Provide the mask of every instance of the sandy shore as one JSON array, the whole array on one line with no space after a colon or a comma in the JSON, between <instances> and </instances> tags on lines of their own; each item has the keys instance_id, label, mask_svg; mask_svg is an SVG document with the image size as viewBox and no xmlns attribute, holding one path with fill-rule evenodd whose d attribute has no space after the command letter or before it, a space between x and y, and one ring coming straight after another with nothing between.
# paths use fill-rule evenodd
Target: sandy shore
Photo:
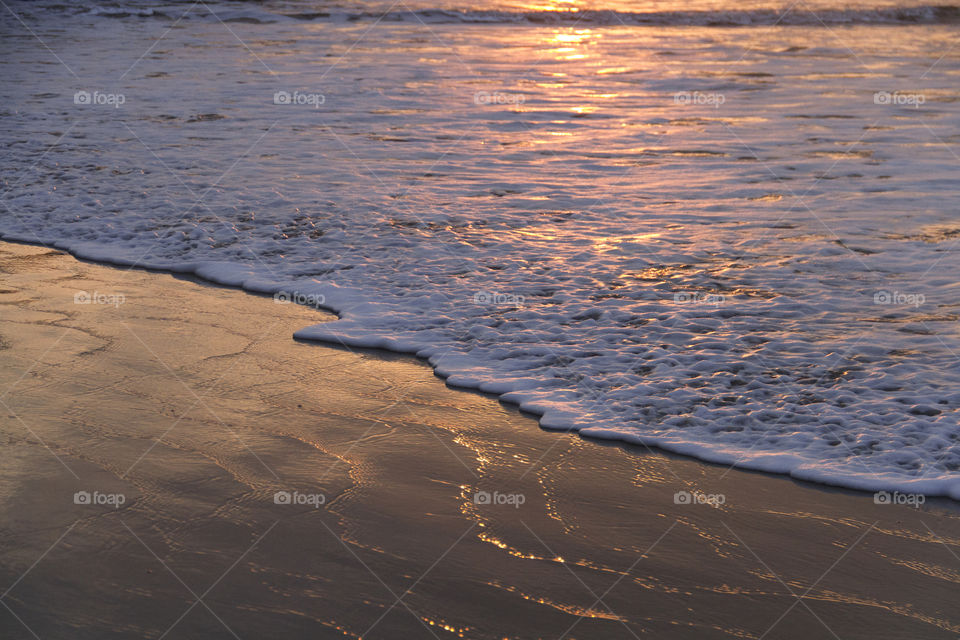
<instances>
[{"instance_id":1,"label":"sandy shore","mask_svg":"<svg viewBox=\"0 0 960 640\"><path fill-rule=\"evenodd\" d=\"M872 495L842 491L539 430L535 421L485 396L449 389L426 366L409 358L351 351L291 340L292 332L323 317L318 311L167 275L91 265L43 248L1 243L0 248L0 422L4 446L0 450L0 635L5 638L708 638L954 638L960 631L960 510L950 501L930 500L920 507L875 504ZM677 492L713 497L708 504L677 504Z\"/></svg>"}]
</instances>

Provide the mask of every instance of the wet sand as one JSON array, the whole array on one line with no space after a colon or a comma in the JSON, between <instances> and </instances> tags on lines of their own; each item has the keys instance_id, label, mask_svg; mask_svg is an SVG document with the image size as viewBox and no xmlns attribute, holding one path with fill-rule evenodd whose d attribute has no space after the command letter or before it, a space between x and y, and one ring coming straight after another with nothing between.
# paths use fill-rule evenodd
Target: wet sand
<instances>
[{"instance_id":1,"label":"wet sand","mask_svg":"<svg viewBox=\"0 0 960 640\"><path fill-rule=\"evenodd\" d=\"M0 590L0 636L7 638L634 638L955 638L960 631L960 509L951 501L928 500L921 507L875 504L873 495L837 490L539 429L536 421L489 397L448 388L423 364L411 358L295 342L291 333L324 317L322 312L165 274L92 265L41 247L0 243ZM715 497L707 504L677 504L677 491Z\"/></svg>"}]
</instances>

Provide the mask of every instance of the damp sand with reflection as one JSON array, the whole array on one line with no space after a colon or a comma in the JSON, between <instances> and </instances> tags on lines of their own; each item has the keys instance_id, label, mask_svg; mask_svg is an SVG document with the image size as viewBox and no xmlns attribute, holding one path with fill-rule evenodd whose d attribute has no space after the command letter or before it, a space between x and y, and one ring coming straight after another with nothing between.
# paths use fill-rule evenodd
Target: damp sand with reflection
<instances>
[{"instance_id":1,"label":"damp sand with reflection","mask_svg":"<svg viewBox=\"0 0 960 640\"><path fill-rule=\"evenodd\" d=\"M493 638L629 638L649 633L668 638L955 637L960 627L954 600L960 580L960 517L954 503L930 499L921 507L875 503L870 495L840 491L540 430L534 421L486 396L449 389L427 367L409 358L294 342L291 333L319 316L317 310L166 275L90 265L39 247L1 244L0 318L3 447L0 451L0 583L5 591L0 619L4 637L79 638L236 637ZM125 297L122 305L74 303L77 291Z\"/></svg>"}]
</instances>

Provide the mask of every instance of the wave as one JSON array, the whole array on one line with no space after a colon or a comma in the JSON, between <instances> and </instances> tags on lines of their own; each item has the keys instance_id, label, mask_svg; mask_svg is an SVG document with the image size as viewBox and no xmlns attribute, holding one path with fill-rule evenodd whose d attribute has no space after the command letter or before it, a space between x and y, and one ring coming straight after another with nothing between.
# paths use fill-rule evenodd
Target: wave
<instances>
[{"instance_id":1,"label":"wave","mask_svg":"<svg viewBox=\"0 0 960 640\"><path fill-rule=\"evenodd\" d=\"M436 41L409 37L419 24L370 32L371 54L352 58L346 76L320 84L316 52L342 46L345 30L237 5L211 5L217 16L193 12L193 25L167 32L162 21L148 26L169 40L148 68L129 80L130 108L80 108L41 46L16 51L17 81L2 84L0 237L46 243L91 260L182 272L248 290L318 301L341 318L297 332L299 338L412 353L426 359L451 386L479 388L540 417L541 426L669 450L715 462L853 488L960 496L960 370L957 366L957 255L949 243L959 235L954 203L960 197L949 147L927 136L951 138L960 117L949 91L951 70L937 66L943 34L919 40L932 76L922 85L937 111L874 102L877 88L913 90L895 64L882 73L819 73L846 68L829 50L804 58L779 55L809 40L802 31L776 41L777 51L720 78L715 70L742 55L743 31L717 31L709 56L690 55L662 73L646 74L644 54L633 77L586 73L560 91L525 81L541 55L537 47L477 54L495 71L473 78L435 58ZM102 30L104 18L90 15L69 38L59 37L69 19L41 24L37 36L51 39L89 89L113 87L119 70L112 60L135 60L145 49L143 23ZM250 27L270 42L280 86L223 39L228 39L216 19L283 21L276 27ZM328 111L272 105L276 90L330 88ZM521 88L529 110L487 109L473 91ZM676 92L701 90L730 96L723 110L677 107ZM849 38L850 55L877 47L876 32ZM668 39L677 50L703 39L699 30ZM548 150L535 142L546 134L577 132ZM630 33L603 42L603 56L617 55ZM788 197L806 184L809 218ZM596 107L597 116L573 117L571 106ZM200 210L194 190L218 195ZM4 24L30 37L9 13ZM251 131L266 132L251 148Z\"/></svg>"},{"instance_id":2,"label":"wave","mask_svg":"<svg viewBox=\"0 0 960 640\"><path fill-rule=\"evenodd\" d=\"M373 13L350 14L346 16L334 14L292 14L287 17L312 20L344 18L348 20L371 19L433 23L532 24L564 25L635 26L758 26L791 25L816 26L870 24L954 24L960 22L960 6L923 6L922 7L857 10L832 9L814 12L807 10L761 10L630 12L605 10L563 11L527 11L523 12L488 10L470 11L427 9L412 11L395 11L381 14Z\"/></svg>"},{"instance_id":3,"label":"wave","mask_svg":"<svg viewBox=\"0 0 960 640\"><path fill-rule=\"evenodd\" d=\"M214 11L209 10L188 12L187 18L191 17L229 22L266 23L288 20L342 22L377 21L382 22L424 24L516 24L572 26L674 26L725 27L780 26L799 26L822 27L853 25L947 25L960 23L960 6L943 5L901 8L798 10L765 9L706 11L670 11L636 12L608 10L557 11L551 10L525 11L425 9L379 12L320 11L300 13L272 13L262 10L227 9ZM90 12L99 16L119 18L141 17L183 19L180 13L155 9L93 8Z\"/></svg>"}]
</instances>

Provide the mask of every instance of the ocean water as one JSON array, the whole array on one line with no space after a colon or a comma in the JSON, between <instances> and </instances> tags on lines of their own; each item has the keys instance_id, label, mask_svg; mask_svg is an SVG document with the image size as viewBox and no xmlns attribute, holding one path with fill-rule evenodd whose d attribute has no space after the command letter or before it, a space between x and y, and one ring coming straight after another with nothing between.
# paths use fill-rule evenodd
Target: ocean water
<instances>
[{"instance_id":1,"label":"ocean water","mask_svg":"<svg viewBox=\"0 0 960 640\"><path fill-rule=\"evenodd\" d=\"M960 498L960 293L957 242L960 237L960 8L917 2L625 1L207 2L7 2L0 19L0 237L60 246L83 258L173 270L337 311L341 320L302 328L299 337L418 353L452 384L493 392L541 416L542 426L658 447L708 460L859 489L912 491Z\"/></svg>"}]
</instances>

